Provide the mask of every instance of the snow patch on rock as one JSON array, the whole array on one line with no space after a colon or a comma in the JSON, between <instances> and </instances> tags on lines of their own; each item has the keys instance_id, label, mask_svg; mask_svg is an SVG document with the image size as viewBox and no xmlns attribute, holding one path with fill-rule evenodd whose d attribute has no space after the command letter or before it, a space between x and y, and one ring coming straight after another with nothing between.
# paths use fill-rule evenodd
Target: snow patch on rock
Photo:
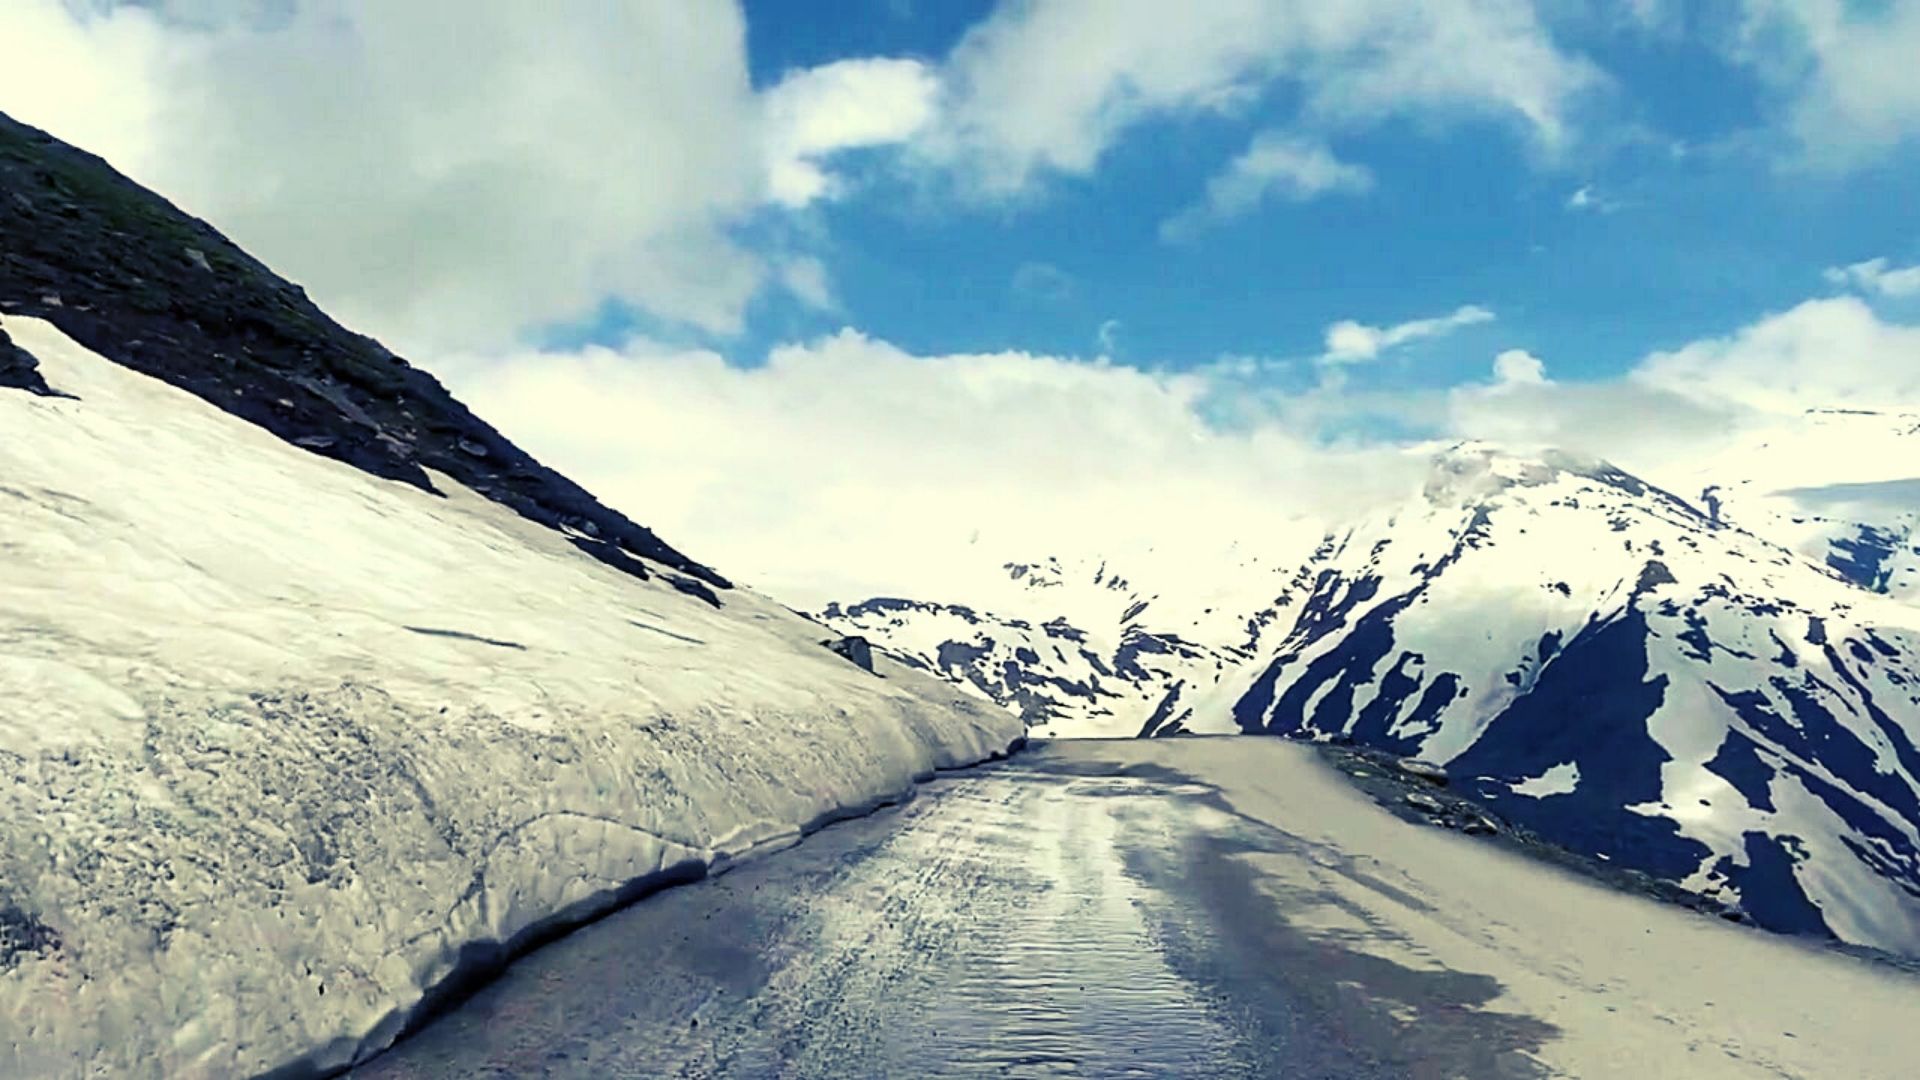
<instances>
[{"instance_id":1,"label":"snow patch on rock","mask_svg":"<svg viewBox=\"0 0 1920 1080\"><path fill-rule=\"evenodd\" d=\"M1516 794L1536 799L1571 793L1578 788L1580 777L1579 769L1576 764L1569 762L1553 766L1538 776L1528 778L1511 786L1512 791Z\"/></svg>"}]
</instances>

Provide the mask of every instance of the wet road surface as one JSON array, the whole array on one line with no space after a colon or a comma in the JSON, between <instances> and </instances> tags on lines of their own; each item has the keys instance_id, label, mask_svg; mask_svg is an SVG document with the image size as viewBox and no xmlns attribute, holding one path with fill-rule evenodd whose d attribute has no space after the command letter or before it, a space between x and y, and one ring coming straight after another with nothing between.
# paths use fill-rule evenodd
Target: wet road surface
<instances>
[{"instance_id":1,"label":"wet road surface","mask_svg":"<svg viewBox=\"0 0 1920 1080\"><path fill-rule=\"evenodd\" d=\"M1528 1076L1540 1073L1532 1053L1554 1030L1538 1020L1486 1009L1500 987L1484 976L1408 967L1349 949L1335 936L1290 925L1288 888L1261 879L1246 856L1282 857L1391 894L1338 854L1236 814L1208 787L1153 765L1123 766L1057 747L932 782L907 804L825 829L790 850L646 900L521 959L497 982L353 1074L356 1080L469 1077Z\"/></svg>"}]
</instances>

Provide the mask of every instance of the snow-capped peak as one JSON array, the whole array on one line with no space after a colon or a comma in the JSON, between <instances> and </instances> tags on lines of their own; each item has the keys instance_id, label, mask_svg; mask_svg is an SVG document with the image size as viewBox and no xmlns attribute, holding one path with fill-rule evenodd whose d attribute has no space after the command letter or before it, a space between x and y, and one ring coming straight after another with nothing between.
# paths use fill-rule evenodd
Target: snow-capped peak
<instances>
[{"instance_id":1,"label":"snow-capped peak","mask_svg":"<svg viewBox=\"0 0 1920 1080\"><path fill-rule=\"evenodd\" d=\"M1240 731L1352 740L1449 764L1463 781L1548 838L1744 906L1761 923L1918 953L1920 949L1920 611L1834 565L1832 552L1807 549L1750 512L1753 499L1695 486L1696 503L1611 464L1545 448L1523 450L1476 442L1435 448L1426 485L1399 505L1328 527L1321 543L1258 575L1225 584L1224 619L1243 633L1186 640L1153 602L1117 632L1204 646L1163 650L1122 680L1088 626L1030 624L1038 638L1074 640L1073 649L1039 648L981 610L965 635L948 635L918 616L858 626L877 642L1020 709L1046 733ZM1826 439L1863 421L1820 414L1808 420ZM1169 594L1149 573L1122 574L1140 593Z\"/></svg>"}]
</instances>

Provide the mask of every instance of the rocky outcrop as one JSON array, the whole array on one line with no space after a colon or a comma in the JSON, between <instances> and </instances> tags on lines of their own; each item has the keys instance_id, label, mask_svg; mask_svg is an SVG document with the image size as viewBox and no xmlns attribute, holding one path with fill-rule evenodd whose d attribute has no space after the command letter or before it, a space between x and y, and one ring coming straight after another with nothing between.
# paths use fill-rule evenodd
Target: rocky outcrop
<instances>
[{"instance_id":1,"label":"rocky outcrop","mask_svg":"<svg viewBox=\"0 0 1920 1080\"><path fill-rule=\"evenodd\" d=\"M830 639L821 643L828 649L858 667L869 672L875 672L873 652L871 644L863 637L855 635Z\"/></svg>"},{"instance_id":2,"label":"rocky outcrop","mask_svg":"<svg viewBox=\"0 0 1920 1080\"><path fill-rule=\"evenodd\" d=\"M166 381L311 453L432 492L431 469L543 525L565 531L582 550L627 573L645 574L635 555L723 589L728 582L535 460L471 412L434 379L368 338L342 328L292 285L195 218L122 176L100 159L0 113L0 310L45 319L88 348L124 366ZM12 361L0 354L0 383L44 392Z\"/></svg>"},{"instance_id":3,"label":"rocky outcrop","mask_svg":"<svg viewBox=\"0 0 1920 1080\"><path fill-rule=\"evenodd\" d=\"M58 392L48 386L38 370L37 360L28 352L14 344L4 331L0 329L0 388L21 390L41 396L58 396Z\"/></svg>"}]
</instances>

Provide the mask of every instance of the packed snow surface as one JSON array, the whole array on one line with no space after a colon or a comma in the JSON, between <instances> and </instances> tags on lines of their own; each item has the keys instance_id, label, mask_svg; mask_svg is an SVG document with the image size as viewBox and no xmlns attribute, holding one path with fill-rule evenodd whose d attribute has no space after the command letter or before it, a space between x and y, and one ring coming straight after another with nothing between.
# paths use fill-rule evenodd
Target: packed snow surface
<instances>
[{"instance_id":1,"label":"packed snow surface","mask_svg":"<svg viewBox=\"0 0 1920 1080\"><path fill-rule=\"evenodd\" d=\"M810 825L903 795L918 777L1000 753L1023 732L1017 718L883 659L875 675L820 647L827 631L747 591L727 591L717 607L658 565L646 581L590 559L564 537L437 475L443 498L313 455L184 392L101 359L37 320L9 316L3 326L64 399L0 390L0 958L0 1075L242 1076L280 1067L335 1069L389 1042L434 986L493 948L606 907L637 882L687 876L791 840Z\"/></svg>"}]
</instances>

